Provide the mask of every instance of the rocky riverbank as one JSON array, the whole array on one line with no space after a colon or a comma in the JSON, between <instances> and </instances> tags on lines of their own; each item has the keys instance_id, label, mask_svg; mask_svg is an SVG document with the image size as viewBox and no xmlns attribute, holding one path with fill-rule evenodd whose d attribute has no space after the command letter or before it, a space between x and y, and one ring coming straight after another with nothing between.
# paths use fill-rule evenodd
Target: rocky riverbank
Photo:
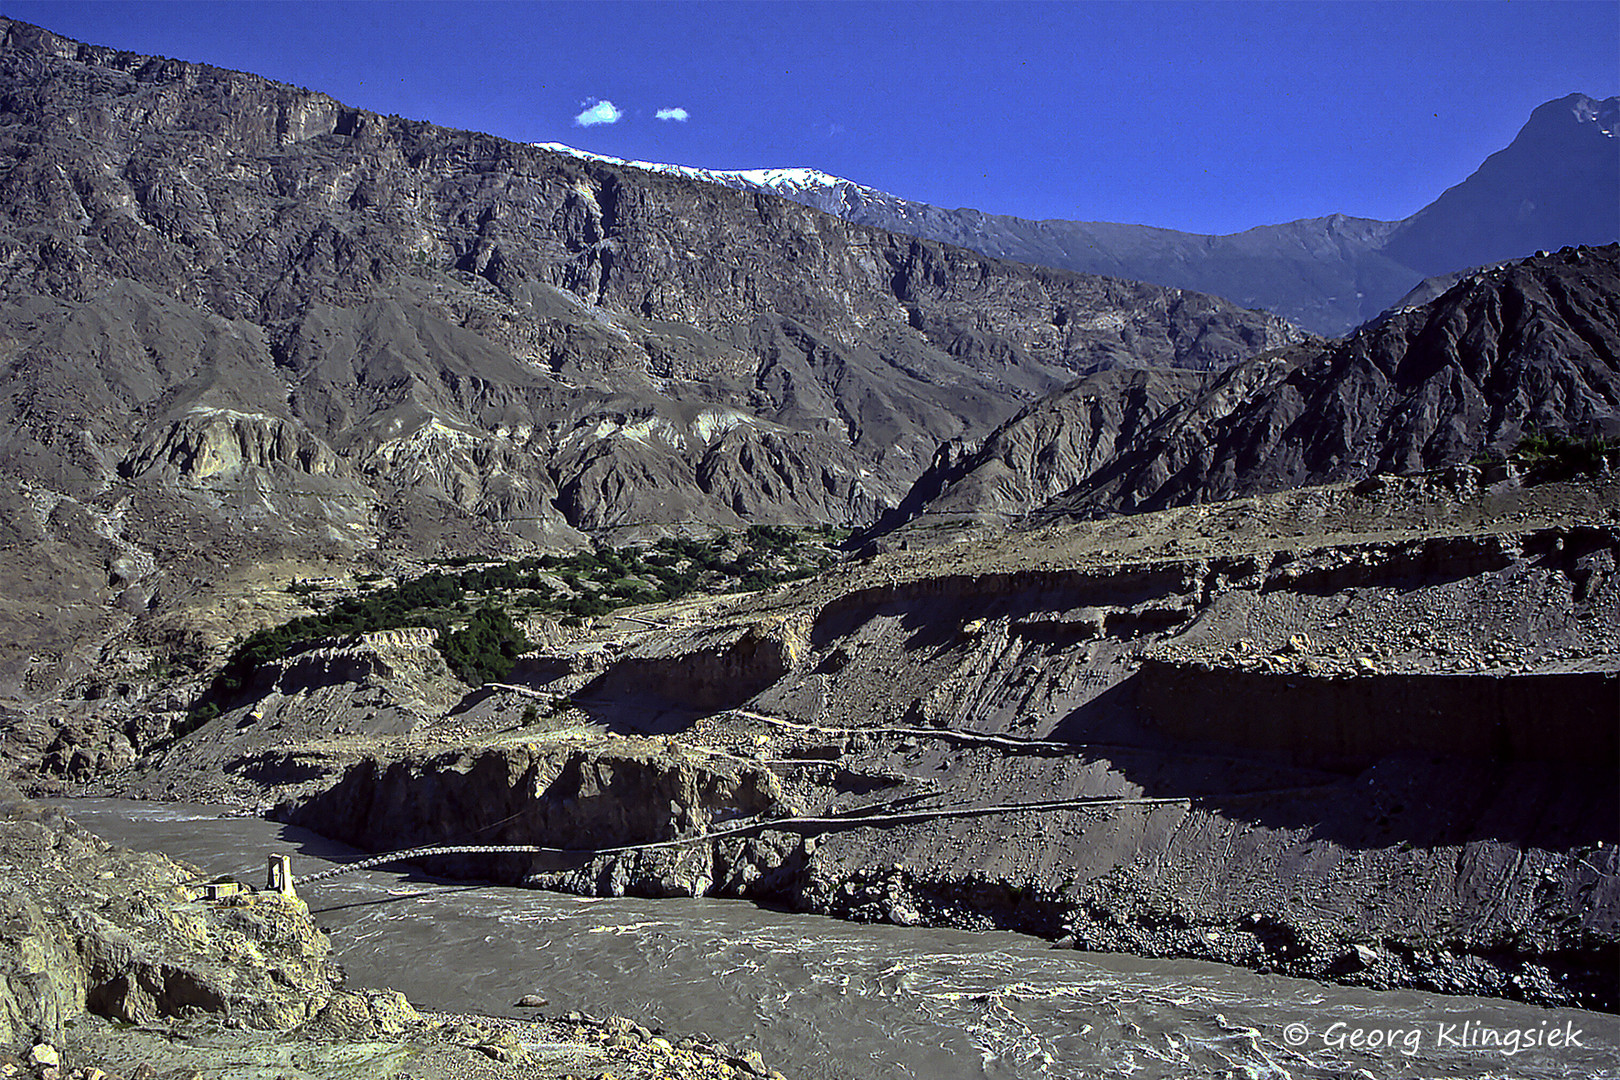
<instances>
[{"instance_id":1,"label":"rocky riverbank","mask_svg":"<svg viewBox=\"0 0 1620 1080\"><path fill-rule=\"evenodd\" d=\"M445 855L420 860L436 873L596 895L733 897L860 921L1022 931L1080 949L1207 960L1382 989L1406 987L1613 1009L1617 951L1611 929L1616 851L1600 823L1613 798L1605 776L1529 765L1391 760L1348 777L1206 755L1180 761L1139 753L1061 755L1044 746L971 745L941 733L884 731L832 736L786 735L739 719L730 735L760 761L696 764L685 751L609 739L546 758L527 743L478 756L357 767L329 791L286 811L287 818L376 851L441 843L546 844L576 852ZM738 774L781 776L778 785L749 782L750 800L736 799ZM650 840L658 846L615 853L591 851ZM1010 791L1056 796L1040 803Z\"/></svg>"},{"instance_id":2,"label":"rocky riverbank","mask_svg":"<svg viewBox=\"0 0 1620 1080\"><path fill-rule=\"evenodd\" d=\"M526 1021L420 1014L396 991L345 988L325 937L297 896L203 881L196 870L162 856L109 846L54 810L44 809L10 792L0 793L0 1027L0 1072L46 1080L132 1080L227 1075L236 1080L331 1077L504 1078L780 1076L751 1055L699 1040L653 1032L622 1018L594 1019L575 1013Z\"/></svg>"}]
</instances>

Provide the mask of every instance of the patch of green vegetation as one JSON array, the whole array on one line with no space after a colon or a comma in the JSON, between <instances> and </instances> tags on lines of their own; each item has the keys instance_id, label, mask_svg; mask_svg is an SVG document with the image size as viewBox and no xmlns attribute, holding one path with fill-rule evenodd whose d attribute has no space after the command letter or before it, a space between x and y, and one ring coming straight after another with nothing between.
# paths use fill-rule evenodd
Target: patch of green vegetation
<instances>
[{"instance_id":1,"label":"patch of green vegetation","mask_svg":"<svg viewBox=\"0 0 1620 1080\"><path fill-rule=\"evenodd\" d=\"M513 622L504 610L492 606L480 609L469 621L466 627L455 631L441 630L435 644L453 672L463 681L475 686L494 681L503 681L509 676L518 656L534 647Z\"/></svg>"},{"instance_id":2,"label":"patch of green vegetation","mask_svg":"<svg viewBox=\"0 0 1620 1080\"><path fill-rule=\"evenodd\" d=\"M366 575L354 595L325 597L316 582L293 582L288 589L318 611L243 637L190 713L196 727L244 695L257 669L322 640L413 626L437 630L436 646L457 676L474 685L506 678L517 655L533 647L510 618L513 611L548 615L571 627L626 606L679 599L694 593L713 594L761 589L816 574L838 560L831 548L850 531L824 526L806 529L757 524L740 533L703 538L672 537L642 548L601 545L565 555L538 555L500 562L470 555L433 560L439 568L392 586L373 585L381 575Z\"/></svg>"},{"instance_id":3,"label":"patch of green vegetation","mask_svg":"<svg viewBox=\"0 0 1620 1080\"><path fill-rule=\"evenodd\" d=\"M765 524L756 524L748 527L744 534L744 542L749 548L757 550L791 550L799 543L799 537L795 530L784 526Z\"/></svg>"},{"instance_id":4,"label":"patch of green vegetation","mask_svg":"<svg viewBox=\"0 0 1620 1080\"><path fill-rule=\"evenodd\" d=\"M175 736L183 736L195 730L219 715L221 710L216 700L204 700L189 709L183 721L176 725L174 731Z\"/></svg>"},{"instance_id":5,"label":"patch of green vegetation","mask_svg":"<svg viewBox=\"0 0 1620 1080\"><path fill-rule=\"evenodd\" d=\"M1516 444L1512 458L1523 465L1531 480L1558 480L1600 472L1607 466L1611 468L1620 467L1620 439L1605 440L1598 438L1579 439L1554 433L1545 433L1532 429Z\"/></svg>"}]
</instances>

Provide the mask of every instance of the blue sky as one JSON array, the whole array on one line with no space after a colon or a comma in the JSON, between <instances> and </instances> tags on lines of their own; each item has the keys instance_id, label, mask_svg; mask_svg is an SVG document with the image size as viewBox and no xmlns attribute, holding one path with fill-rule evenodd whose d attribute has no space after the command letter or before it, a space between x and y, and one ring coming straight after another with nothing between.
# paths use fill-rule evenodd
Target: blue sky
<instances>
[{"instance_id":1,"label":"blue sky","mask_svg":"<svg viewBox=\"0 0 1620 1080\"><path fill-rule=\"evenodd\" d=\"M1577 91L1603 98L1620 92L1620 2L1559 2L1029 3L497 3L89 3L0 1L0 12L93 43L243 69L326 92L349 104L524 141L558 141L598 153L723 169L808 165L919 201L1030 217L1117 221L1214 233L1335 212L1394 220L1417 210L1509 142L1537 104ZM577 124L588 110L603 123Z\"/></svg>"}]
</instances>

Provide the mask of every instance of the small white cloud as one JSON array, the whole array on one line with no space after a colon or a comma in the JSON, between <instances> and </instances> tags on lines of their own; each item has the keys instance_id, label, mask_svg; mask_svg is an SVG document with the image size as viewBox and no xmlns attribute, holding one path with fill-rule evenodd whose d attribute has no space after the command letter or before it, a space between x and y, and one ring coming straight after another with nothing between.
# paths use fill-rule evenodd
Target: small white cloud
<instances>
[{"instance_id":1,"label":"small white cloud","mask_svg":"<svg viewBox=\"0 0 1620 1080\"><path fill-rule=\"evenodd\" d=\"M689 114L686 109L678 107L658 109L655 115L658 120L670 120L684 122L689 119Z\"/></svg>"},{"instance_id":2,"label":"small white cloud","mask_svg":"<svg viewBox=\"0 0 1620 1080\"><path fill-rule=\"evenodd\" d=\"M574 119L574 125L584 127L617 123L622 117L624 113L609 100L590 99L582 103L586 107Z\"/></svg>"}]
</instances>

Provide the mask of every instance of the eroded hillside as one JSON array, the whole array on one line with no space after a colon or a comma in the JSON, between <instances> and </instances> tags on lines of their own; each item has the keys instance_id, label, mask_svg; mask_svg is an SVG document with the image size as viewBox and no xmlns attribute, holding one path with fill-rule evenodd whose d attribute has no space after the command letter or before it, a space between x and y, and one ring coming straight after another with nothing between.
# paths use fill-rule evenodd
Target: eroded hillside
<instances>
[{"instance_id":1,"label":"eroded hillside","mask_svg":"<svg viewBox=\"0 0 1620 1080\"><path fill-rule=\"evenodd\" d=\"M1612 476L1523 486L1464 468L1357 489L1341 486L1041 530L995 534L943 529L933 543L874 557L766 592L638 607L552 638L500 682L446 696L444 673L423 681L422 640L370 637L302 654L238 707L102 783L120 792L284 802L282 813L374 851L447 843L539 845L551 854L439 857L436 871L597 894L741 896L851 918L1024 929L1089 948L1214 959L1296 974L1610 1007L1620 907L1613 815L1617 680L1620 676L1620 498Z\"/></svg>"}]
</instances>

